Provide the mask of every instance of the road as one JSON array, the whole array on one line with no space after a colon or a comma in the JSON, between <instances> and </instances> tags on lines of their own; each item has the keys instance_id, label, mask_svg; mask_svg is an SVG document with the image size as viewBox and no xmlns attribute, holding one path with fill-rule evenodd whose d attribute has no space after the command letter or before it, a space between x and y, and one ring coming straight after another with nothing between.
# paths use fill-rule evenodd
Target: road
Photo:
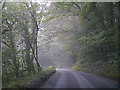
<instances>
[{"instance_id":1,"label":"road","mask_svg":"<svg viewBox=\"0 0 120 90\"><path fill-rule=\"evenodd\" d=\"M64 69L56 69L56 73L51 76L40 88L118 88L118 83L114 81L107 79L98 75L93 74L85 72L77 71L70 70Z\"/></svg>"}]
</instances>

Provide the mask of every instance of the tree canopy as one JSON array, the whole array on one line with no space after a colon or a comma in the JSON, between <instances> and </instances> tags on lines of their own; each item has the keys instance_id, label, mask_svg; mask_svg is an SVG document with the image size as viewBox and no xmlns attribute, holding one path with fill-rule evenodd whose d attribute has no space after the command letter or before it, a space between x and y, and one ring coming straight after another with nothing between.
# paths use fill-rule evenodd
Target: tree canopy
<instances>
[{"instance_id":1,"label":"tree canopy","mask_svg":"<svg viewBox=\"0 0 120 90\"><path fill-rule=\"evenodd\" d=\"M119 4L115 2L111 2L107 3L103 2L102 3L98 2L56 2L50 4L50 6L47 6L47 3L27 2L4 2L0 11L2 14L2 27L1 31L2 37L1 43L2 41L2 76L3 86L10 83L10 81L23 77L30 74L30 75L42 72L41 62L39 62L40 57L41 53L45 53L49 51L49 55L52 53L57 56L61 55L61 57L69 57L68 61L71 65L73 70L79 70L91 72L103 75L110 78L118 80L120 71L119 63L120 65L120 60L118 55L120 52L118 51L119 49L118 41L119 37L118 33L119 17L119 7L118 9ZM54 50L49 50L54 46L53 42L57 42L59 39L58 48L64 47L65 53L59 55L62 51L58 52ZM60 46L60 42L62 45ZM62 49L57 49L60 50Z\"/></svg>"}]
</instances>

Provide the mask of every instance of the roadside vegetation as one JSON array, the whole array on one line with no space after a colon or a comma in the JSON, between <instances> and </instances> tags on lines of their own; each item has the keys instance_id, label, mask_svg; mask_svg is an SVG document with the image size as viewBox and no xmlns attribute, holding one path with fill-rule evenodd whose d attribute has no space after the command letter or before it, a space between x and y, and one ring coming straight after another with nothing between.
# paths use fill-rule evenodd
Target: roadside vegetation
<instances>
[{"instance_id":1,"label":"roadside vegetation","mask_svg":"<svg viewBox=\"0 0 120 90\"><path fill-rule=\"evenodd\" d=\"M40 88L40 87L52 74L56 72L55 68L52 66L47 67L49 68L42 68L41 72L34 74L27 74L23 77L17 79L13 78L9 81L11 82L7 82L3 83L3 87L1 88Z\"/></svg>"},{"instance_id":2,"label":"roadside vegetation","mask_svg":"<svg viewBox=\"0 0 120 90\"><path fill-rule=\"evenodd\" d=\"M52 43L55 38L59 38L59 40L63 41L65 53L69 56L68 62L70 62L73 70L85 71L94 73L105 76L109 78L117 80L120 79L120 59L118 55L120 52L118 51L120 46L118 42L119 38L118 29L120 15L119 14L119 8L118 10L119 3L115 3L111 2L107 3L91 2L81 3L83 2L61 2L51 3L16 2L3 2L5 3L0 3L2 7L0 10L2 13L2 30L1 28L2 38L1 42L2 44L2 83L3 87L7 88L36 87L42 84L45 80L55 72L55 69L52 65L47 68L42 67L39 59L38 58L39 54L47 52L52 47ZM61 63L55 66L61 68L62 68ZM52 21L55 22L56 19L57 23L54 23L49 26ZM59 20L64 20L68 21L64 23ZM56 53L56 57L60 55ZM59 58L54 59L57 61L57 59L60 60ZM69 21L71 23L66 23ZM62 23L61 25L58 23ZM50 54L54 52L50 52ZM72 23L72 25L69 24Z\"/></svg>"},{"instance_id":3,"label":"roadside vegetation","mask_svg":"<svg viewBox=\"0 0 120 90\"><path fill-rule=\"evenodd\" d=\"M31 3L33 2L29 3L4 2L2 6L1 12L2 12L2 53L2 84L3 88L16 88L37 87L36 85L40 86L45 80L55 72L55 68L54 68L51 66L47 68L42 68L42 67L39 62L38 57L38 33L40 30L39 25L41 22L42 16L45 15L44 9L45 11L46 6L45 4Z\"/></svg>"},{"instance_id":4,"label":"roadside vegetation","mask_svg":"<svg viewBox=\"0 0 120 90\"><path fill-rule=\"evenodd\" d=\"M119 49L118 38L120 38L118 32L118 28L119 22L118 18L120 17L118 8L119 4L117 3L110 2L108 3L102 2L104 3L96 2L89 2L85 3L77 2L71 2L67 3L58 3L57 2L56 7L60 10L65 14L69 13L73 13L74 17L79 17L79 20L80 24L73 23L77 26L81 26L81 28L76 28L74 33L72 37L70 36L68 36L70 41L72 42L65 46L66 52L69 52L71 57L73 57L72 64L73 65L72 69L74 70L85 71L99 74L100 75L105 76L109 78L117 80L120 79L120 59L118 55L119 51L118 52Z\"/></svg>"}]
</instances>

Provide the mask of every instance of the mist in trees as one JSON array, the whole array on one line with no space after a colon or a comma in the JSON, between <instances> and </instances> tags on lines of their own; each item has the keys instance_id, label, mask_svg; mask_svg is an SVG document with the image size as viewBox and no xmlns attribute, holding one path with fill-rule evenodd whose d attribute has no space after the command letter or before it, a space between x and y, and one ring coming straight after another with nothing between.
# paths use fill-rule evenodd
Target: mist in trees
<instances>
[{"instance_id":1,"label":"mist in trees","mask_svg":"<svg viewBox=\"0 0 120 90\"><path fill-rule=\"evenodd\" d=\"M15 80L19 78L41 72L42 67L46 67L50 65L57 67L61 66L64 68L71 68L75 70L79 70L91 72L103 75L109 77L113 79L119 79L119 64L120 60L118 57L118 48L119 50L118 43L118 20L119 14L118 7L118 3L109 2L109 3L88 2L84 3L78 2L64 2L48 3L18 2L12 3L14 2L5 2L1 10L2 14L2 31L1 29L2 37L2 70L3 86L6 82L10 83L11 80Z\"/></svg>"},{"instance_id":2,"label":"mist in trees","mask_svg":"<svg viewBox=\"0 0 120 90\"><path fill-rule=\"evenodd\" d=\"M4 7L2 11L2 65L3 85L5 81L6 82L9 83L10 79L15 78L19 78L24 76L28 73L29 74L34 74L41 71L41 67L38 58L38 45L37 41L38 35L38 31L40 30L39 25L41 22L43 11L45 10L46 6L45 4L31 3L15 3L7 2Z\"/></svg>"},{"instance_id":3,"label":"mist in trees","mask_svg":"<svg viewBox=\"0 0 120 90\"><path fill-rule=\"evenodd\" d=\"M71 49L72 56L75 56L76 58L77 59L72 62L76 63L72 68L76 70L80 70L97 73L114 79L118 79L119 77L119 63L120 59L118 57L118 20L119 14L118 7L118 3L112 3L114 2L106 3L96 3L98 2L90 3L83 3L72 2L68 3L58 3L57 2L56 7L58 7L58 10L62 11L63 13L68 12L74 13L72 14L75 16L79 16L79 20L80 22L81 28L76 28L76 31L71 39L70 39L72 43L70 45L69 43L69 48L66 50L70 51Z\"/></svg>"},{"instance_id":4,"label":"mist in trees","mask_svg":"<svg viewBox=\"0 0 120 90\"><path fill-rule=\"evenodd\" d=\"M118 49L119 49L118 44L118 22L119 14L118 7L118 3L108 2L110 3L102 3L94 2L88 3L90 2L85 3L77 2L57 2L59 3L54 3L55 7L52 8L54 14L50 16L49 15L50 22L51 23L47 24L46 31L49 30L51 33L59 38L58 40L63 42L62 43L64 48L65 55L71 57L65 60L67 60L73 65L72 69L85 71L92 72L106 76L117 80L119 77L119 66Z\"/></svg>"}]
</instances>

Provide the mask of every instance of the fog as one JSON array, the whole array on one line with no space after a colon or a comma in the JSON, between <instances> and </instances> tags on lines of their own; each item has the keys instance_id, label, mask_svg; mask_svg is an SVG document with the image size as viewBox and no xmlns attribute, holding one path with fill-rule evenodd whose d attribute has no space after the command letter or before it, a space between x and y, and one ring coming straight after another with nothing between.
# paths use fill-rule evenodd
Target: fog
<instances>
[{"instance_id":1,"label":"fog","mask_svg":"<svg viewBox=\"0 0 120 90\"><path fill-rule=\"evenodd\" d=\"M64 43L62 41L58 41L58 40L57 38L54 42L53 44L52 42L51 48L49 50L42 53L39 53L39 61L42 66L45 67L52 65L53 66L67 68L71 67L71 65L69 61L68 63L69 57L67 53L65 53L64 47Z\"/></svg>"},{"instance_id":2,"label":"fog","mask_svg":"<svg viewBox=\"0 0 120 90\"><path fill-rule=\"evenodd\" d=\"M69 47L69 45L71 45L72 40L71 38L75 32L79 27L80 30L80 24L79 20L80 20L78 16L75 16L71 13L66 13L65 15L57 13L57 15L61 15L60 16L47 22L48 23L43 23L42 26L45 26L41 28L41 32L40 30L38 36L39 59L39 63L44 67L46 67L52 65L58 67L69 68L71 67L73 63L72 61L74 61L74 57L73 59L68 52L70 53L72 51L64 49L67 47Z\"/></svg>"}]
</instances>

